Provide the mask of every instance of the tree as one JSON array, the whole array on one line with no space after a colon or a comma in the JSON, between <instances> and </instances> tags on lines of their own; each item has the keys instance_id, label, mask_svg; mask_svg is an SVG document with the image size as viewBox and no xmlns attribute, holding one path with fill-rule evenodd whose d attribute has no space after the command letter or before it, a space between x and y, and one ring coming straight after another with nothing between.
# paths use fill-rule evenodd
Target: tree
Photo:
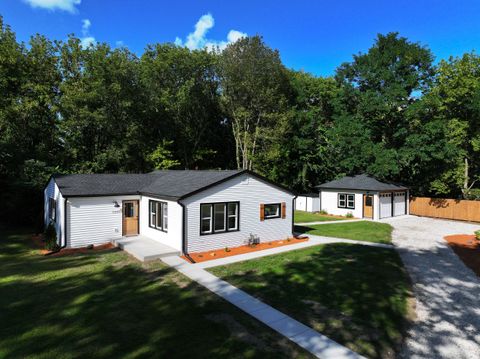
<instances>
[{"instance_id":1,"label":"tree","mask_svg":"<svg viewBox=\"0 0 480 359\"><path fill-rule=\"evenodd\" d=\"M259 144L262 140L266 130L275 126L278 119L284 115L291 91L286 69L282 64L278 52L266 46L260 36L243 38L228 46L221 54L219 60L219 73L222 99L225 112L231 124L235 141L237 168L252 169Z\"/></svg>"},{"instance_id":2,"label":"tree","mask_svg":"<svg viewBox=\"0 0 480 359\"><path fill-rule=\"evenodd\" d=\"M167 138L173 139L175 157L179 160L184 168L194 168L206 161L212 164L216 162L214 158L217 152L225 151L227 128L222 122L218 90L218 82L215 71L216 55L205 50L191 50L170 44L149 46L141 58L141 80L146 96L146 120L149 125L148 130L154 133L154 138L145 133L145 138L150 138L151 146L156 147L161 140Z\"/></svg>"},{"instance_id":3,"label":"tree","mask_svg":"<svg viewBox=\"0 0 480 359\"><path fill-rule=\"evenodd\" d=\"M453 159L451 167L443 172L434 184L438 193L455 193L455 189L459 190L464 198L467 198L474 185L480 181L480 56L470 53L458 58L451 57L448 61L442 60L439 64L435 83L428 96L438 116L442 119L446 130L446 134L449 144L455 147L455 153L449 159Z\"/></svg>"},{"instance_id":4,"label":"tree","mask_svg":"<svg viewBox=\"0 0 480 359\"><path fill-rule=\"evenodd\" d=\"M416 43L411 42L395 33L384 35L379 34L374 45L364 54L355 55L352 62L343 64L338 68L335 76L341 88L341 95L337 104L337 119L335 127L340 127L331 133L334 137L333 145L337 147L338 163L344 169L336 167L338 172L367 172L381 179L402 180L400 175L408 163L402 161L401 153L409 135L413 132L416 125L410 112L423 93L428 90L434 73L433 56L429 49ZM348 137L353 135L357 136L356 140ZM351 128L347 129L350 121Z\"/></svg>"}]
</instances>

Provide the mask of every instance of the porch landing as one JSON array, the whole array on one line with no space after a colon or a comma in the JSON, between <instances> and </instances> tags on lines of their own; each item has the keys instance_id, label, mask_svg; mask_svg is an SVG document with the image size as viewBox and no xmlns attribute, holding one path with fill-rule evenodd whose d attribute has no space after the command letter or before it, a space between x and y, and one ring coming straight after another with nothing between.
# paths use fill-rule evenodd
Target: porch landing
<instances>
[{"instance_id":1,"label":"porch landing","mask_svg":"<svg viewBox=\"0 0 480 359\"><path fill-rule=\"evenodd\" d=\"M114 245L127 252L133 256L140 261L145 262L155 260L164 257L175 255L181 255L180 251L147 237L139 235L139 236L130 237L126 237L113 241Z\"/></svg>"}]
</instances>

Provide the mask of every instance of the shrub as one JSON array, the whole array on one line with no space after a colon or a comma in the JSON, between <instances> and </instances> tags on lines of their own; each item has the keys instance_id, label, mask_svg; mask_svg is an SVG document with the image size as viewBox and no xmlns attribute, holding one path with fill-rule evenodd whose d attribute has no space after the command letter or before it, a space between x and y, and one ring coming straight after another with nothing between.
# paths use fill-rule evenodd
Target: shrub
<instances>
[{"instance_id":1,"label":"shrub","mask_svg":"<svg viewBox=\"0 0 480 359\"><path fill-rule=\"evenodd\" d=\"M328 212L326 210L322 210L318 212L322 215L328 215Z\"/></svg>"},{"instance_id":2,"label":"shrub","mask_svg":"<svg viewBox=\"0 0 480 359\"><path fill-rule=\"evenodd\" d=\"M254 246L260 243L260 239L259 237L252 234L250 234L248 240L247 239L248 246Z\"/></svg>"},{"instance_id":3,"label":"shrub","mask_svg":"<svg viewBox=\"0 0 480 359\"><path fill-rule=\"evenodd\" d=\"M346 218L353 218L354 217L352 212L348 212L346 215Z\"/></svg>"},{"instance_id":4,"label":"shrub","mask_svg":"<svg viewBox=\"0 0 480 359\"><path fill-rule=\"evenodd\" d=\"M480 240L480 230L478 230L474 232L477 240Z\"/></svg>"},{"instance_id":5,"label":"shrub","mask_svg":"<svg viewBox=\"0 0 480 359\"><path fill-rule=\"evenodd\" d=\"M55 251L59 250L59 246L57 243L57 235L55 227L53 222L50 222L45 231L45 248L50 251Z\"/></svg>"}]
</instances>

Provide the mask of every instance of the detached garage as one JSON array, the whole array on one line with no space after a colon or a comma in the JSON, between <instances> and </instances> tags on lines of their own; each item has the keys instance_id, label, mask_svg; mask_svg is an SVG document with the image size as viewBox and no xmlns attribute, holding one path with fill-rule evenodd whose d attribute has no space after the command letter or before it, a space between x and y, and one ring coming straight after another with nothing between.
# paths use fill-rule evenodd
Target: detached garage
<instances>
[{"instance_id":1,"label":"detached garage","mask_svg":"<svg viewBox=\"0 0 480 359\"><path fill-rule=\"evenodd\" d=\"M324 210L331 214L344 216L350 213L357 218L370 218L376 220L389 217L405 215L409 213L409 189L401 185L388 182L382 182L371 176L364 174L353 176L346 176L338 180L331 181L317 186L320 192L320 210Z\"/></svg>"}]
</instances>

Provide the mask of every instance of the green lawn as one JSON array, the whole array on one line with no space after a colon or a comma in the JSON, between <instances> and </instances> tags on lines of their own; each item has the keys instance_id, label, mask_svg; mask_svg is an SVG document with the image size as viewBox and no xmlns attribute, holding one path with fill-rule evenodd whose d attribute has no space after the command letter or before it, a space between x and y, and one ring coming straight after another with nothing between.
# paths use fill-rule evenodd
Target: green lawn
<instances>
[{"instance_id":1,"label":"green lawn","mask_svg":"<svg viewBox=\"0 0 480 359\"><path fill-rule=\"evenodd\" d=\"M61 257L43 257L30 247L27 231L0 230L0 358L76 358L85 357L108 358L160 357L167 358L224 358L267 357L274 358L309 357L302 349L177 272L158 262L143 266L121 251L114 250Z\"/></svg>"},{"instance_id":2,"label":"green lawn","mask_svg":"<svg viewBox=\"0 0 480 359\"><path fill-rule=\"evenodd\" d=\"M333 221L345 219L349 219L345 217L344 217L325 215L319 213L315 213L303 211L295 210L294 215L294 221L297 223L303 223L321 221Z\"/></svg>"},{"instance_id":3,"label":"green lawn","mask_svg":"<svg viewBox=\"0 0 480 359\"><path fill-rule=\"evenodd\" d=\"M392 226L388 225L390 224L366 221L361 221L357 222L332 224L326 224L303 226L295 226L295 231L301 233L317 235L330 237L341 238L387 244L391 243Z\"/></svg>"},{"instance_id":4,"label":"green lawn","mask_svg":"<svg viewBox=\"0 0 480 359\"><path fill-rule=\"evenodd\" d=\"M398 255L395 250L340 243L317 246L210 269L212 273L253 295L344 345L370 358L394 358L402 341L409 322L408 317L413 313L410 282Z\"/></svg>"}]
</instances>

